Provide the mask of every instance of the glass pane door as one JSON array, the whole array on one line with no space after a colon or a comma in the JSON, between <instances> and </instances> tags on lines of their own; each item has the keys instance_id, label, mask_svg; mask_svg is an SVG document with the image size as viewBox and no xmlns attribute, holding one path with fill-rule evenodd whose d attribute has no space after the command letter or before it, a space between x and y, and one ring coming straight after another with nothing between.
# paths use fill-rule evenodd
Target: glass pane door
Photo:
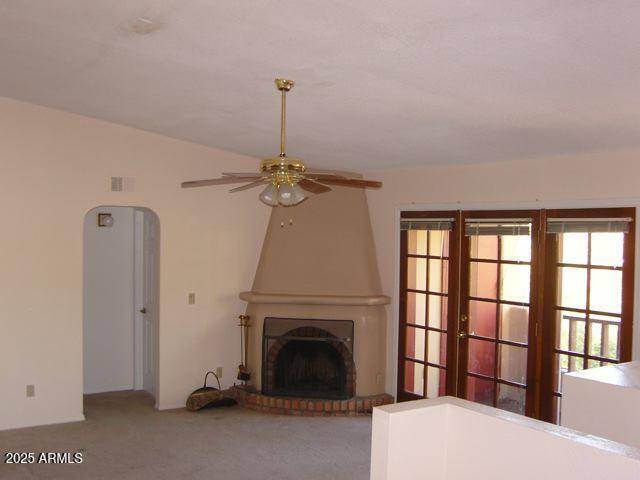
<instances>
[{"instance_id":1,"label":"glass pane door","mask_svg":"<svg viewBox=\"0 0 640 480\"><path fill-rule=\"evenodd\" d=\"M559 422L563 373L629 361L632 349L635 258L635 208L600 209L428 212L401 212L400 292L398 370L398 400L409 400L448 394L552 422Z\"/></svg>"},{"instance_id":2,"label":"glass pane door","mask_svg":"<svg viewBox=\"0 0 640 480\"><path fill-rule=\"evenodd\" d=\"M532 232L537 232L537 212L517 212L527 214L526 218L495 218L496 212L468 212L465 222L465 233L462 243L461 290L461 311L458 334L460 349L458 390L464 398L524 415L527 411L527 401L529 381L529 359L532 277ZM468 217L480 214L481 218L476 219ZM490 214L493 218L482 218Z\"/></svg>"},{"instance_id":3,"label":"glass pane door","mask_svg":"<svg viewBox=\"0 0 640 480\"><path fill-rule=\"evenodd\" d=\"M449 303L449 281L450 259L449 247L451 239L451 231L438 229L438 223L402 231L401 236L402 244L400 333L398 395L400 400L407 400L419 398L433 398L447 394Z\"/></svg>"},{"instance_id":4,"label":"glass pane door","mask_svg":"<svg viewBox=\"0 0 640 480\"><path fill-rule=\"evenodd\" d=\"M599 231L602 227L597 218L589 219L566 219L561 232L547 234L547 241L550 258L547 265L547 275L549 304L545 314L548 327L546 361L548 365L546 419L556 423L560 423L563 374L585 369L609 365L629 360L631 347L632 288L633 276L632 268L633 248L633 225L627 231ZM556 211L549 214L561 217L568 215L588 215L593 217L595 213L588 211L568 212ZM635 212L603 211L600 215L611 216L635 216Z\"/></svg>"}]
</instances>

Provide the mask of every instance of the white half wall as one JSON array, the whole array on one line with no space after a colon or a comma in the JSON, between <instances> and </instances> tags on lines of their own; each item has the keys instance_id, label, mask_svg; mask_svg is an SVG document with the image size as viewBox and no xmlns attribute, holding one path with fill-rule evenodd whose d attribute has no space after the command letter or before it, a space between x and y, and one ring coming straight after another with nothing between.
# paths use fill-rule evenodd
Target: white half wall
<instances>
[{"instance_id":1,"label":"white half wall","mask_svg":"<svg viewBox=\"0 0 640 480\"><path fill-rule=\"evenodd\" d=\"M84 394L112 391L134 389L134 207L98 207L88 212L84 221L83 289L84 293L83 312L83 340ZM99 227L97 223L98 213L111 213L113 220L113 227Z\"/></svg>"},{"instance_id":2,"label":"white half wall","mask_svg":"<svg viewBox=\"0 0 640 480\"><path fill-rule=\"evenodd\" d=\"M83 224L86 212L97 206L104 205L148 207L158 215L161 233L160 258L159 373L157 405L160 409L182 407L189 393L202 384L204 371L223 366L223 385L231 385L240 355L237 317L246 307L237 294L251 288L270 210L258 201L256 190L229 195L227 188L180 189L181 181L215 177L224 171L253 171L258 167L255 159L69 113L0 97L0 217L2 221L0 264L0 429L82 420L83 370L82 366ZM124 192L110 192L110 176L132 178ZM27 384L35 384L35 397L26 398ZM196 293L196 304L188 305L188 293Z\"/></svg>"},{"instance_id":3,"label":"white half wall","mask_svg":"<svg viewBox=\"0 0 640 480\"><path fill-rule=\"evenodd\" d=\"M562 396L561 425L640 448L640 416L638 412L640 408L640 361L631 362L564 374L562 378Z\"/></svg>"},{"instance_id":4,"label":"white half wall","mask_svg":"<svg viewBox=\"0 0 640 480\"><path fill-rule=\"evenodd\" d=\"M621 480L634 480L640 477L640 450L624 445L511 413L451 397L443 397L433 400L422 400L374 408L371 459L371 480L467 480L472 478L479 480L534 480L558 478L569 480L582 480L588 478L613 478Z\"/></svg>"}]
</instances>

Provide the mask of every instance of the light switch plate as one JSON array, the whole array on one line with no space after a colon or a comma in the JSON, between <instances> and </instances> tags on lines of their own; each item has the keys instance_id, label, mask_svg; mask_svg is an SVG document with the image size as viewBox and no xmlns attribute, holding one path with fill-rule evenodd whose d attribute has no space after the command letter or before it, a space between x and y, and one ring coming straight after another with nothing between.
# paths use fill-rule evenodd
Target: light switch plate
<instances>
[{"instance_id":1,"label":"light switch plate","mask_svg":"<svg viewBox=\"0 0 640 480\"><path fill-rule=\"evenodd\" d=\"M35 385L31 384L30 384L26 386L26 397L35 397Z\"/></svg>"},{"instance_id":2,"label":"light switch plate","mask_svg":"<svg viewBox=\"0 0 640 480\"><path fill-rule=\"evenodd\" d=\"M188 296L188 304L193 305L191 304L195 304L195 293L189 293Z\"/></svg>"}]
</instances>

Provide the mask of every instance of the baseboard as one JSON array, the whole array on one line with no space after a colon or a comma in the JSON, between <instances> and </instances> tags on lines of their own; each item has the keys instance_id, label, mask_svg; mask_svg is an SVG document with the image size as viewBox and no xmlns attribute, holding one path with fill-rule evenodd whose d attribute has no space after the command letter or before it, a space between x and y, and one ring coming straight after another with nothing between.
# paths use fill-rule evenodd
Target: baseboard
<instances>
[{"instance_id":1,"label":"baseboard","mask_svg":"<svg viewBox=\"0 0 640 480\"><path fill-rule=\"evenodd\" d=\"M162 410L183 409L185 408L185 404L184 402L182 403L160 403L156 404L156 409L160 411Z\"/></svg>"},{"instance_id":2,"label":"baseboard","mask_svg":"<svg viewBox=\"0 0 640 480\"><path fill-rule=\"evenodd\" d=\"M68 418L63 419L44 422L39 422L29 423L18 425L12 426L14 425L0 427L0 431L16 430L26 428L30 428L43 426L56 425L70 423L85 421L86 419L84 414L80 414L80 415Z\"/></svg>"}]
</instances>

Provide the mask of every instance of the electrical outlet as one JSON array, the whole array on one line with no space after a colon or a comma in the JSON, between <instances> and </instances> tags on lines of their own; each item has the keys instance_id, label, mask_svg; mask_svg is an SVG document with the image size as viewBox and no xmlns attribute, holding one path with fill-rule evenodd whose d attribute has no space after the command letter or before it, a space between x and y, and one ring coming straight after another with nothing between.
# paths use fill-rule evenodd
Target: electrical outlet
<instances>
[{"instance_id":1,"label":"electrical outlet","mask_svg":"<svg viewBox=\"0 0 640 480\"><path fill-rule=\"evenodd\" d=\"M215 370L215 374L219 377L217 378L222 378L223 374L223 369L222 367L217 367Z\"/></svg>"},{"instance_id":2,"label":"electrical outlet","mask_svg":"<svg viewBox=\"0 0 640 480\"><path fill-rule=\"evenodd\" d=\"M195 293L189 293L188 296L188 304L193 305L191 304L195 304Z\"/></svg>"},{"instance_id":3,"label":"electrical outlet","mask_svg":"<svg viewBox=\"0 0 640 480\"><path fill-rule=\"evenodd\" d=\"M35 385L31 384L27 385L26 386L26 397L35 397Z\"/></svg>"},{"instance_id":4,"label":"electrical outlet","mask_svg":"<svg viewBox=\"0 0 640 480\"><path fill-rule=\"evenodd\" d=\"M378 386L379 385L382 383L382 375L381 373L377 373L375 378L375 382Z\"/></svg>"}]
</instances>

